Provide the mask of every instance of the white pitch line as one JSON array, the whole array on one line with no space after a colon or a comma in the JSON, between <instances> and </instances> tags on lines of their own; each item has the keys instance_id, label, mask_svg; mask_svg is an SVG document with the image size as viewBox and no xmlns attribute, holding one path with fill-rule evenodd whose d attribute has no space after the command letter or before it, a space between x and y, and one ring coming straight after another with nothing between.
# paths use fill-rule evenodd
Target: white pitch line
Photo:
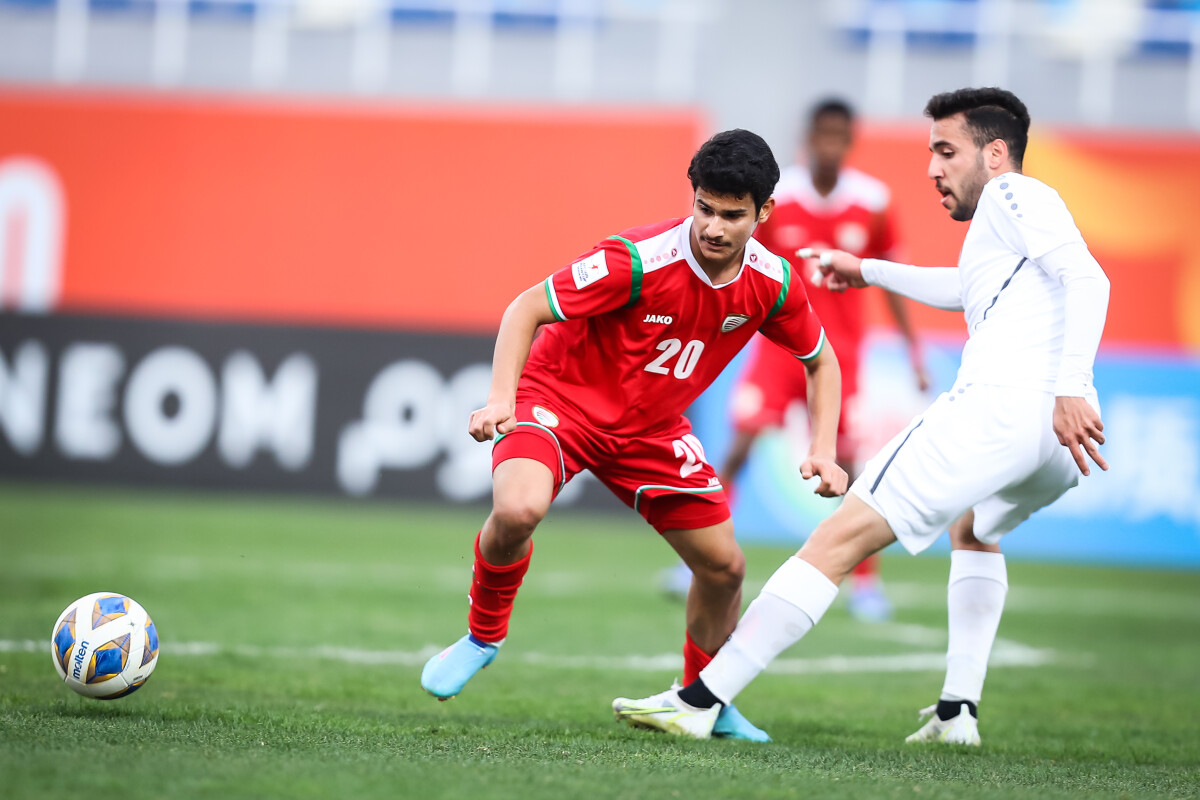
<instances>
[{"instance_id":1,"label":"white pitch line","mask_svg":"<svg viewBox=\"0 0 1200 800\"><path fill-rule=\"evenodd\" d=\"M443 648L432 645L414 651L394 650L366 650L325 645L309 647L263 647L248 645L225 646L208 642L164 643L161 650L162 655L189 657L231 655L249 658L269 658L293 660L314 658L359 665L420 666ZM767 672L792 675L942 671L945 667L945 652L920 652L906 654L853 656L839 655L808 658L778 658L767 668ZM682 656L675 653L615 656L556 655L533 652L514 653L517 663L564 669L595 669L619 671L668 672L682 670ZM988 667L1043 666L1060 660L1054 650L1034 648L998 638L992 652ZM0 652L37 652L49 650L49 643L29 640L0 640Z\"/></svg>"},{"instance_id":2,"label":"white pitch line","mask_svg":"<svg viewBox=\"0 0 1200 800\"><path fill-rule=\"evenodd\" d=\"M893 622L887 622L860 626L855 630L865 638L872 638L916 646L925 646L944 647L946 643L948 634L945 628L938 628L922 625Z\"/></svg>"}]
</instances>

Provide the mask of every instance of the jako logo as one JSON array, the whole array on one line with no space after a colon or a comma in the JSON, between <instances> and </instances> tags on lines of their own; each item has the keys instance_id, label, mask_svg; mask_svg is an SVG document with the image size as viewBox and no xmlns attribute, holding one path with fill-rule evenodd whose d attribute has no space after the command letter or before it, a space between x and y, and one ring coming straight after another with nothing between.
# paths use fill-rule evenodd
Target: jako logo
<instances>
[{"instance_id":1,"label":"jako logo","mask_svg":"<svg viewBox=\"0 0 1200 800\"><path fill-rule=\"evenodd\" d=\"M647 323L672 324L674 318L670 316L648 314L642 322Z\"/></svg>"},{"instance_id":2,"label":"jako logo","mask_svg":"<svg viewBox=\"0 0 1200 800\"><path fill-rule=\"evenodd\" d=\"M76 649L73 661L72 677L78 680L81 678L82 668L89 645L88 641L81 641Z\"/></svg>"}]
</instances>

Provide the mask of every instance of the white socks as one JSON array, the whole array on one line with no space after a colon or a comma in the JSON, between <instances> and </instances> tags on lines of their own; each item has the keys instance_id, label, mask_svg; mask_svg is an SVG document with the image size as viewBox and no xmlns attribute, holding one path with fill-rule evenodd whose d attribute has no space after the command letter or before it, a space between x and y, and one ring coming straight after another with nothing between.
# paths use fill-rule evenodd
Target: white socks
<instances>
[{"instance_id":1,"label":"white socks","mask_svg":"<svg viewBox=\"0 0 1200 800\"><path fill-rule=\"evenodd\" d=\"M835 598L839 588L816 568L797 557L790 558L774 574L744 614L730 638L700 675L706 687L720 700L728 705L773 659L804 636L820 620ZM1001 617L1008 586L1005 560L1003 554L955 549L952 553L947 595L949 632L946 678L941 696L943 700L965 700L979 704L988 662Z\"/></svg>"},{"instance_id":2,"label":"white socks","mask_svg":"<svg viewBox=\"0 0 1200 800\"><path fill-rule=\"evenodd\" d=\"M708 689L727 705L780 653L798 641L818 622L836 597L839 588L816 568L794 555L784 563L767 582L760 594L750 605L730 638L700 675Z\"/></svg>"},{"instance_id":3,"label":"white socks","mask_svg":"<svg viewBox=\"0 0 1200 800\"><path fill-rule=\"evenodd\" d=\"M951 564L947 594L949 635L946 678L941 696L942 700L966 700L979 704L989 658L1003 610L1008 585L1004 556L999 553L965 550L954 550L951 555Z\"/></svg>"}]
</instances>

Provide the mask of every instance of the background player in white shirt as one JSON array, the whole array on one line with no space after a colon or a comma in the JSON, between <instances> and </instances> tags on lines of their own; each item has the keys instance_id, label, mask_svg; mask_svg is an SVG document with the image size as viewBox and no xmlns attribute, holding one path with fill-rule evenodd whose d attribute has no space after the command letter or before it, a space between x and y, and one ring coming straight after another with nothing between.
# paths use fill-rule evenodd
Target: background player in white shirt
<instances>
[{"instance_id":1,"label":"background player in white shirt","mask_svg":"<svg viewBox=\"0 0 1200 800\"><path fill-rule=\"evenodd\" d=\"M876 285L936 307L964 311L969 333L956 383L867 464L840 508L819 526L802 549L770 578L720 652L691 685L641 700L616 699L613 712L635 725L705 738L716 715L776 657L816 625L837 594L839 584L856 563L897 540L913 554L926 549L948 525L953 548L948 591L949 638L946 679L933 718L907 740L978 744L977 708L1007 589L1006 569L998 540L1039 509L1050 504L1090 472L1087 458L1108 469L1097 447L1105 441L1091 372L1107 309L1109 282L1088 250L1063 201L1053 189L1021 172L1030 119L1024 104L1010 92L993 88L960 90L932 97L924 112L932 118L929 173L953 219L971 222L956 268L923 268L851 256L841 251L813 252L833 289Z\"/></svg>"}]
</instances>

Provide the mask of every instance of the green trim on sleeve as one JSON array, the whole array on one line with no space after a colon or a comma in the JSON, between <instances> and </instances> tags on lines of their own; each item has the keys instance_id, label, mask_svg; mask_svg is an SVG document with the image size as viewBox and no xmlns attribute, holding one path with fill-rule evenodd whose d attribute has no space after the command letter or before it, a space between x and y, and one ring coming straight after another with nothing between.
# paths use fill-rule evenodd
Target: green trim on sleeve
<instances>
[{"instance_id":1,"label":"green trim on sleeve","mask_svg":"<svg viewBox=\"0 0 1200 800\"><path fill-rule=\"evenodd\" d=\"M783 273L783 277L780 292L774 304L768 313L764 322L772 318L783 306L787 297L790 285L791 277L791 272L790 265L786 259L779 257L782 265Z\"/></svg>"},{"instance_id":2,"label":"green trim on sleeve","mask_svg":"<svg viewBox=\"0 0 1200 800\"><path fill-rule=\"evenodd\" d=\"M816 346L809 354L802 356L797 355L796 357L803 362L808 362L817 357L823 349L826 342L826 336L823 328L822 327L818 342Z\"/></svg>"},{"instance_id":3,"label":"green trim on sleeve","mask_svg":"<svg viewBox=\"0 0 1200 800\"><path fill-rule=\"evenodd\" d=\"M618 235L614 235L607 238L623 243L629 251L631 262L632 273L630 301L624 306L627 308L633 306L640 298L643 276L643 265L636 245L629 240Z\"/></svg>"},{"instance_id":4,"label":"green trim on sleeve","mask_svg":"<svg viewBox=\"0 0 1200 800\"><path fill-rule=\"evenodd\" d=\"M553 315L557 321L561 322L566 320L559 307L556 295L553 289L552 283L553 277L551 276L544 281L544 286L548 302Z\"/></svg>"}]
</instances>

